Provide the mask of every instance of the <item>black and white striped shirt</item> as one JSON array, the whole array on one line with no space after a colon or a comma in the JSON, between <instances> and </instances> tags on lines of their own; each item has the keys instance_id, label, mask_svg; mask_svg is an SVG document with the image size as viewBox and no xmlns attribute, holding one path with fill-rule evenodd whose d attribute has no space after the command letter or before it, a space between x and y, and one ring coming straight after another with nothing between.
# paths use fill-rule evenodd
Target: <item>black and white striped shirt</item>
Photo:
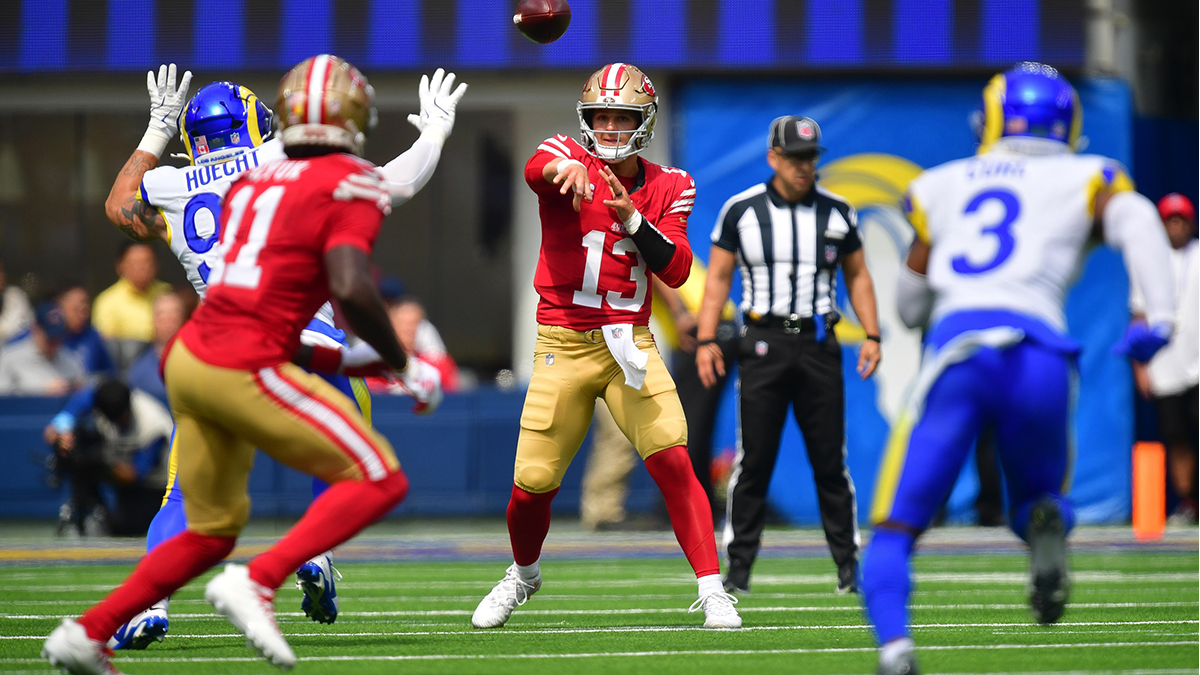
<instances>
[{"instance_id":1,"label":"black and white striped shirt","mask_svg":"<svg viewBox=\"0 0 1200 675\"><path fill-rule=\"evenodd\" d=\"M836 309L837 266L845 256L861 248L855 210L842 198L817 185L800 202L788 203L768 181L731 197L722 208L711 236L714 245L737 254L743 282L741 312L753 319L769 316L785 317L808 317L828 315Z\"/></svg>"}]
</instances>

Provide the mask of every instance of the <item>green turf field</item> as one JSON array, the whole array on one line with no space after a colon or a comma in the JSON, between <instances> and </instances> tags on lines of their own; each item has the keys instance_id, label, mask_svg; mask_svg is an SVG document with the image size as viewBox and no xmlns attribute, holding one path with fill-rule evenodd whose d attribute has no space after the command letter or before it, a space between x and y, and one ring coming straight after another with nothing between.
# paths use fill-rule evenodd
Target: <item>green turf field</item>
<instances>
[{"instance_id":1,"label":"green turf field","mask_svg":"<svg viewBox=\"0 0 1200 675\"><path fill-rule=\"evenodd\" d=\"M475 631L468 625L472 608L503 573L504 562L436 561L340 564L345 579L339 586L343 613L334 626L314 625L299 612L299 592L287 587L279 593L280 624L301 659L295 673L556 673L568 675L628 673L667 674L873 673L875 649L856 597L835 596L832 564L823 557L766 556L756 567L752 593L738 605L747 626L739 631L699 630L703 616L686 612L696 588L682 556L639 558L544 561L544 587L501 630ZM1198 672L1198 556L1193 552L1118 551L1075 553L1072 604L1061 623L1048 628L1032 624L1024 600L1026 558L1013 552L919 555L913 620L921 665L926 673L1107 672ZM99 598L131 568L123 565L0 566L0 673L50 673L38 658L41 641L63 615L74 615ZM172 633L166 642L142 652L124 652L115 663L127 673L268 673L274 670L252 654L227 622L212 615L202 599L202 581L187 586L172 600Z\"/></svg>"}]
</instances>

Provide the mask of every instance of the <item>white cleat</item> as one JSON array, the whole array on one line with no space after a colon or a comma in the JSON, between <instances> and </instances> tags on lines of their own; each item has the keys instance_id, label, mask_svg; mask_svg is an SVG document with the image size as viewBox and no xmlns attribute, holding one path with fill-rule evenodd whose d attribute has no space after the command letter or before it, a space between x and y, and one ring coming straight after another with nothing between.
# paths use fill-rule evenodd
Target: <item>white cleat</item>
<instances>
[{"instance_id":1,"label":"white cleat","mask_svg":"<svg viewBox=\"0 0 1200 675\"><path fill-rule=\"evenodd\" d=\"M738 602L737 597L722 591L707 594L696 600L689 608L689 613L703 610L705 617L704 628L719 629L736 629L742 627L742 619L734 607Z\"/></svg>"},{"instance_id":2,"label":"white cleat","mask_svg":"<svg viewBox=\"0 0 1200 675\"><path fill-rule=\"evenodd\" d=\"M122 675L111 663L111 652L103 642L89 638L82 626L72 619L64 619L60 626L53 631L43 645L42 656L53 665L72 675Z\"/></svg>"},{"instance_id":3,"label":"white cleat","mask_svg":"<svg viewBox=\"0 0 1200 675\"><path fill-rule=\"evenodd\" d=\"M479 604L472 616L472 626L483 629L503 626L517 606L525 604L529 597L540 589L541 583L540 577L532 584L521 579L515 563L506 570L506 575Z\"/></svg>"},{"instance_id":4,"label":"white cleat","mask_svg":"<svg viewBox=\"0 0 1200 675\"><path fill-rule=\"evenodd\" d=\"M295 666L297 659L278 627L273 603L274 591L266 588L251 580L246 565L228 564L223 572L214 577L206 587L205 598L219 614L223 615L246 636L248 645L274 665L285 671Z\"/></svg>"}]
</instances>

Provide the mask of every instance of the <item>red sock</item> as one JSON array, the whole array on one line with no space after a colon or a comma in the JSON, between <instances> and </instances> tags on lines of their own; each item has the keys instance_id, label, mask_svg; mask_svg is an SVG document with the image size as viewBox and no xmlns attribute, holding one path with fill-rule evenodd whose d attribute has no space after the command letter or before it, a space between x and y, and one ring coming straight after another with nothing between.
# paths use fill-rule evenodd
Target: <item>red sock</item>
<instances>
[{"instance_id":1,"label":"red sock","mask_svg":"<svg viewBox=\"0 0 1200 675\"><path fill-rule=\"evenodd\" d=\"M306 561L346 541L385 515L406 496L409 486L408 480L401 470L379 481L343 481L333 484L314 500L300 520L275 545L250 561L248 566L251 579L269 589L275 590Z\"/></svg>"},{"instance_id":2,"label":"red sock","mask_svg":"<svg viewBox=\"0 0 1200 675\"><path fill-rule=\"evenodd\" d=\"M234 549L236 537L214 537L186 530L158 545L143 558L129 577L100 603L88 610L78 621L85 629L90 638L106 643L118 627L158 601L168 596L227 556Z\"/></svg>"},{"instance_id":3,"label":"red sock","mask_svg":"<svg viewBox=\"0 0 1200 675\"><path fill-rule=\"evenodd\" d=\"M646 468L661 490L676 537L698 578L703 576L719 573L719 565L715 543L711 509L707 496L695 475L686 446L677 446L652 454L645 462Z\"/></svg>"},{"instance_id":4,"label":"red sock","mask_svg":"<svg viewBox=\"0 0 1200 675\"><path fill-rule=\"evenodd\" d=\"M507 508L507 521L514 560L518 565L531 565L539 559L542 546L549 530L551 514L551 503L559 488L546 493L536 494L525 491L514 484L509 504Z\"/></svg>"}]
</instances>

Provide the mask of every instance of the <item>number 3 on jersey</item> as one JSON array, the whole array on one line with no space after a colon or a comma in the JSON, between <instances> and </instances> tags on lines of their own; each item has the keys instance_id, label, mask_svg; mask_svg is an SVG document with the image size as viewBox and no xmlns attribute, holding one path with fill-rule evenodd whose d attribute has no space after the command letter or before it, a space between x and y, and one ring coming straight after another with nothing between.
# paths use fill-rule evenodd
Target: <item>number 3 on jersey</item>
<instances>
[{"instance_id":1,"label":"number 3 on jersey","mask_svg":"<svg viewBox=\"0 0 1200 675\"><path fill-rule=\"evenodd\" d=\"M988 261L978 264L971 261L965 254L960 254L951 260L953 271L963 275L978 275L997 268L1011 256L1015 247L1015 240L1012 233L1012 227L1019 217L1021 210L1020 203L1016 195L1005 189L990 189L978 193L965 207L963 214L970 215L976 212L988 201L999 201L1005 211L999 221L982 229L980 234L996 236L997 248L995 255Z\"/></svg>"},{"instance_id":2,"label":"number 3 on jersey","mask_svg":"<svg viewBox=\"0 0 1200 675\"><path fill-rule=\"evenodd\" d=\"M572 300L576 305L599 309L605 299L612 308L623 311L636 312L640 310L645 300L648 284L645 272L645 263L639 256L637 265L630 269L630 280L637 284L632 298L627 298L615 291L608 291L604 297L599 294L600 269L603 258L606 233L600 230L594 230L585 235L581 242L587 251L582 289L574 292ZM631 239L623 238L614 242L612 250L613 256L637 254L637 248Z\"/></svg>"},{"instance_id":3,"label":"number 3 on jersey","mask_svg":"<svg viewBox=\"0 0 1200 675\"><path fill-rule=\"evenodd\" d=\"M256 194L253 188L241 189L228 203L230 214L221 243L221 255L209 278L209 286L221 285L251 289L257 288L263 271L258 264L259 255L266 244L276 211L285 192L285 186L270 186L260 194ZM231 263L226 260L237 243L238 235L247 207L251 207L254 214L246 240Z\"/></svg>"}]
</instances>

